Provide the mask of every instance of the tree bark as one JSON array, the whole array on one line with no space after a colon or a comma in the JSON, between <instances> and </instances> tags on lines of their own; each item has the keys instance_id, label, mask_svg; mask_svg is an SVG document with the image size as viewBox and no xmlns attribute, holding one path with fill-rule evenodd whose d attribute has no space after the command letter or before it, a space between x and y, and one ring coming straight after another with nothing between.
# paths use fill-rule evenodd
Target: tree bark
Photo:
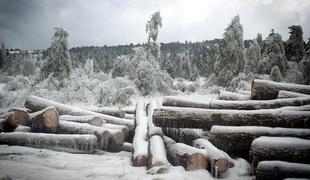
<instances>
[{"instance_id":1,"label":"tree bark","mask_svg":"<svg viewBox=\"0 0 310 180\"><path fill-rule=\"evenodd\" d=\"M176 143L171 139L165 136L164 135L164 139L167 150L167 156L169 161L172 165L177 166L181 165L186 169L184 170L190 171L200 169L207 169L208 162L206 156L207 156L205 151L191 146L186 145L182 143Z\"/></svg>"},{"instance_id":2,"label":"tree bark","mask_svg":"<svg viewBox=\"0 0 310 180\"><path fill-rule=\"evenodd\" d=\"M230 158L228 154L221 150L217 148L210 142L206 139L200 138L193 141L193 146L200 149L204 149L207 153L207 158L210 170L212 175L216 178L222 178L226 176L226 173L228 169L234 166L233 160Z\"/></svg>"},{"instance_id":3,"label":"tree bark","mask_svg":"<svg viewBox=\"0 0 310 180\"><path fill-rule=\"evenodd\" d=\"M79 116L84 115L93 115L103 119L104 120L109 123L117 124L121 125L125 125L130 128L133 128L134 123L130 120L122 119L124 118L119 118L94 112L87 110L59 103L49 100L35 96L28 96L28 97L25 102L25 107L34 111L42 110L43 109L50 106L54 106L57 110L60 115L75 115Z\"/></svg>"},{"instance_id":4,"label":"tree bark","mask_svg":"<svg viewBox=\"0 0 310 180\"><path fill-rule=\"evenodd\" d=\"M304 178L306 179L310 177L310 165L308 164L292 163L281 161L263 161L258 164L258 166L256 170L256 180L282 180L288 178Z\"/></svg>"},{"instance_id":5,"label":"tree bark","mask_svg":"<svg viewBox=\"0 0 310 180\"><path fill-rule=\"evenodd\" d=\"M255 79L252 83L251 94L251 99L256 100L261 100L276 99L280 90L284 90L294 92L306 94L310 94L310 86L308 85L291 84L287 83L281 83L272 81L262 80Z\"/></svg>"},{"instance_id":6,"label":"tree bark","mask_svg":"<svg viewBox=\"0 0 310 180\"><path fill-rule=\"evenodd\" d=\"M232 101L237 100L242 101L246 100L250 100L251 98L251 96L249 95L240 94L232 92L226 91L220 91L218 96L217 99L222 100L234 100Z\"/></svg>"},{"instance_id":7,"label":"tree bark","mask_svg":"<svg viewBox=\"0 0 310 180\"><path fill-rule=\"evenodd\" d=\"M176 128L162 128L164 135L165 135L171 138L177 142L180 143L184 143L188 145L193 145L193 141L196 139L201 138L201 136L196 132L192 129Z\"/></svg>"},{"instance_id":8,"label":"tree bark","mask_svg":"<svg viewBox=\"0 0 310 180\"><path fill-rule=\"evenodd\" d=\"M307 139L310 139L310 129L306 129L284 128L276 128L257 126L212 126L212 127L208 135L209 141L213 144L218 148L226 152L230 155L234 157L241 157L249 160L249 153L251 146L252 141L257 138L261 136L267 136L290 137L295 137Z\"/></svg>"},{"instance_id":9,"label":"tree bark","mask_svg":"<svg viewBox=\"0 0 310 180\"><path fill-rule=\"evenodd\" d=\"M305 105L310 104L310 96L306 97L293 98L285 99L263 100L245 100L241 101L221 100L211 100L210 102L206 103L202 103L189 100L181 100L180 98L168 97L164 97L163 100L163 105L166 106L188 107L192 108L213 109L226 109L247 110L251 110L270 109L279 108L287 106L301 106Z\"/></svg>"},{"instance_id":10,"label":"tree bark","mask_svg":"<svg viewBox=\"0 0 310 180\"><path fill-rule=\"evenodd\" d=\"M40 148L66 152L75 153L94 153L94 151L97 147L97 140L96 136L92 135L79 135L57 134L34 133L17 132L10 133L0 133L0 144L15 145L32 147L36 148Z\"/></svg>"},{"instance_id":11,"label":"tree bark","mask_svg":"<svg viewBox=\"0 0 310 180\"><path fill-rule=\"evenodd\" d=\"M61 121L67 121L81 123L86 123L91 125L101 127L105 122L106 124L105 120L104 120L99 117L93 115L77 116L66 115L63 115L59 116L59 118Z\"/></svg>"},{"instance_id":12,"label":"tree bark","mask_svg":"<svg viewBox=\"0 0 310 180\"><path fill-rule=\"evenodd\" d=\"M59 123L59 117L58 113L54 107L49 107L40 111L33 113L30 114L30 117L28 121L27 119L27 126L29 126L30 127L32 132L44 132L51 133L49 132L55 133Z\"/></svg>"},{"instance_id":13,"label":"tree bark","mask_svg":"<svg viewBox=\"0 0 310 180\"><path fill-rule=\"evenodd\" d=\"M253 168L255 169L256 165L261 161L270 160L279 160L283 161L301 163L310 164L310 140L300 139L301 138L283 137L270 137L264 136L256 139L252 142L250 154L251 154Z\"/></svg>"},{"instance_id":14,"label":"tree bark","mask_svg":"<svg viewBox=\"0 0 310 180\"><path fill-rule=\"evenodd\" d=\"M148 158L148 152L147 129L147 119L145 109L145 105L144 101L140 100L136 105L135 128L134 132L135 132L133 140L133 147L132 162L133 166L147 166Z\"/></svg>"},{"instance_id":15,"label":"tree bark","mask_svg":"<svg viewBox=\"0 0 310 180\"><path fill-rule=\"evenodd\" d=\"M310 112L302 111L286 111L278 109L266 110L253 110L249 111L245 110L222 110L183 108L171 108L166 107L161 109L155 110L153 116L153 120L156 126L165 127L188 128L202 128L208 130L214 125L237 126L262 126L277 127L300 128L310 128Z\"/></svg>"},{"instance_id":16,"label":"tree bark","mask_svg":"<svg viewBox=\"0 0 310 180\"><path fill-rule=\"evenodd\" d=\"M98 107L96 108L87 108L87 110L88 110L99 113L103 114L117 117L122 118L126 117L125 116L125 111L119 108L113 107Z\"/></svg>"},{"instance_id":17,"label":"tree bark","mask_svg":"<svg viewBox=\"0 0 310 180\"><path fill-rule=\"evenodd\" d=\"M309 97L309 95L307 94L305 94L293 92L288 91L280 90L277 97L279 99L292 98L305 97Z\"/></svg>"}]
</instances>

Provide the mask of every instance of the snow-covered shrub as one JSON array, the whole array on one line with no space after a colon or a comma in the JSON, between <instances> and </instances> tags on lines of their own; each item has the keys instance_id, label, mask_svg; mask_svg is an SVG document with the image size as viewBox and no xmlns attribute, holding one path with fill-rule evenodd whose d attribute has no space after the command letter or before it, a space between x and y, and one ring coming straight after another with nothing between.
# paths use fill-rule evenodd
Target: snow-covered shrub
<instances>
[{"instance_id":1,"label":"snow-covered shrub","mask_svg":"<svg viewBox=\"0 0 310 180\"><path fill-rule=\"evenodd\" d=\"M19 75L14 78L14 79L10 81L5 85L4 90L9 91L15 91L21 89L26 89L30 87L30 83L27 78L26 78L23 76Z\"/></svg>"},{"instance_id":2,"label":"snow-covered shrub","mask_svg":"<svg viewBox=\"0 0 310 180\"><path fill-rule=\"evenodd\" d=\"M151 64L146 61L143 61L137 69L137 76L135 82L138 88L141 92L143 95L147 95L156 90L157 88L155 77L155 70L152 66Z\"/></svg>"},{"instance_id":3,"label":"snow-covered shrub","mask_svg":"<svg viewBox=\"0 0 310 180\"><path fill-rule=\"evenodd\" d=\"M270 73L270 78L269 76L270 80L278 82L281 82L282 77L281 74L280 70L278 66L273 66Z\"/></svg>"},{"instance_id":4,"label":"snow-covered shrub","mask_svg":"<svg viewBox=\"0 0 310 180\"><path fill-rule=\"evenodd\" d=\"M232 80L229 84L229 85L226 89L226 90L234 92L234 91L236 92L242 90L250 90L251 86L251 83L253 79L253 74L248 74L248 76L247 76L243 73L239 73L239 75L232 79Z\"/></svg>"}]
</instances>

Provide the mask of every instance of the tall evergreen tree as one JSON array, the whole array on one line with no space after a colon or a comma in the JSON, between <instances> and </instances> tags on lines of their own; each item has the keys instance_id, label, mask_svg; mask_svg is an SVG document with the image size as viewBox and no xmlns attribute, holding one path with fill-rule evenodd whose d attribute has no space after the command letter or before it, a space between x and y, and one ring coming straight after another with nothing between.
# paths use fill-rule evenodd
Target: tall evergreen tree
<instances>
[{"instance_id":1,"label":"tall evergreen tree","mask_svg":"<svg viewBox=\"0 0 310 180\"><path fill-rule=\"evenodd\" d=\"M299 63L304 55L305 51L304 48L303 31L301 26L297 25L294 25L289 27L290 32L289 30L290 35L289 39L285 42L285 51L287 60L292 61L298 62Z\"/></svg>"},{"instance_id":2,"label":"tall evergreen tree","mask_svg":"<svg viewBox=\"0 0 310 180\"><path fill-rule=\"evenodd\" d=\"M247 74L251 73L255 73L259 62L261 59L261 49L259 44L258 43L257 39L254 39L253 43L252 43L248 49L246 49L246 62L245 73Z\"/></svg>"},{"instance_id":3,"label":"tall evergreen tree","mask_svg":"<svg viewBox=\"0 0 310 180\"><path fill-rule=\"evenodd\" d=\"M46 61L41 70L41 74L43 78L44 78L48 77L52 72L54 78L55 77L60 81L66 78L69 78L72 70L72 65L69 52L68 49L68 42L67 38L69 35L64 29L60 28L54 28L55 30L51 45L49 48L47 58L46 56Z\"/></svg>"},{"instance_id":4,"label":"tall evergreen tree","mask_svg":"<svg viewBox=\"0 0 310 180\"><path fill-rule=\"evenodd\" d=\"M233 18L231 23L225 31L223 39L220 43L218 49L214 66L216 77L217 75L217 84L223 86L227 86L231 80L241 72L243 71L245 63L244 43L243 40L243 29L240 23L240 19L238 15Z\"/></svg>"}]
</instances>

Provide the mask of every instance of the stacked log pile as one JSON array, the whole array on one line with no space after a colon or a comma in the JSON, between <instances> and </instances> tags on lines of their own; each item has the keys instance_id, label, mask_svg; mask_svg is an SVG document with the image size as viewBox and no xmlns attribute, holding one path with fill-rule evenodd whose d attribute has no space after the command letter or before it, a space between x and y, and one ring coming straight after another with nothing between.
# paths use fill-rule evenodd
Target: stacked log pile
<instances>
[{"instance_id":1,"label":"stacked log pile","mask_svg":"<svg viewBox=\"0 0 310 180\"><path fill-rule=\"evenodd\" d=\"M236 93L224 91L220 92L217 100L211 100L207 102L199 102L181 98L173 97L164 97L162 101L163 107L154 111L153 116L153 121L156 126L162 127L164 133L171 138L166 141L169 159L169 148L173 150L172 145L177 144L188 145L205 149L206 151L205 157L209 165L209 169L213 176L218 177L225 177L225 172L228 172L234 161L229 157L241 157L246 159L251 162L253 171L258 179L271 179L300 178L309 177L309 169L305 168L299 171L296 167L308 167L310 163L310 86L284 83L262 80L254 80L250 91ZM199 128L207 131L205 136L191 136L185 141L183 136L187 136L185 128ZM171 164L177 164L181 165L181 162Z\"/></svg>"}]
</instances>

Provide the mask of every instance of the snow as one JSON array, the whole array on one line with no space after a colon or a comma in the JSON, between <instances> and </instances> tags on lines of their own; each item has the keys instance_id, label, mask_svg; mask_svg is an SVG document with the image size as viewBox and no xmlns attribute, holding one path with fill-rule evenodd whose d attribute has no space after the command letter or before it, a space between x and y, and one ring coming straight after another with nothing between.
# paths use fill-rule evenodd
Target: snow
<instances>
[{"instance_id":1,"label":"snow","mask_svg":"<svg viewBox=\"0 0 310 180\"><path fill-rule=\"evenodd\" d=\"M167 159L165 147L163 140L160 136L156 135L155 135L150 138L150 150L152 153L152 165L154 165L158 163L164 163L161 165L168 165L169 163Z\"/></svg>"},{"instance_id":2,"label":"snow","mask_svg":"<svg viewBox=\"0 0 310 180\"><path fill-rule=\"evenodd\" d=\"M310 149L310 140L300 139L302 138L284 137L273 137L261 136L263 137L256 138L252 143L252 147L255 146L264 147L281 148L285 148L302 149Z\"/></svg>"},{"instance_id":3,"label":"snow","mask_svg":"<svg viewBox=\"0 0 310 180\"><path fill-rule=\"evenodd\" d=\"M145 104L143 100L141 100L137 103L136 112L136 124L135 133L133 141L133 146L134 152L133 157L136 158L140 156L147 156L148 154L148 150L147 131L147 118L145 112Z\"/></svg>"},{"instance_id":4,"label":"snow","mask_svg":"<svg viewBox=\"0 0 310 180\"><path fill-rule=\"evenodd\" d=\"M42 149L35 149L27 147L15 146L0 145L0 178L7 176L11 177L13 179L26 179L39 180L43 179L52 180L56 178L60 180L65 179L74 179L78 180L91 179L95 180L103 179L108 180L121 179L125 180L130 179L136 180L141 179L150 180L155 179L176 180L174 179L191 180L213 180L213 179L207 170L186 171L180 166L175 167L171 166L168 172L163 174L153 175L147 174L145 167L135 167L131 166L131 153L127 152L112 153L104 152L90 155L88 154L73 154ZM245 180L250 180L253 178L248 175L249 164L244 159L239 159L235 161L236 166L231 171L227 179L232 180L236 179Z\"/></svg>"},{"instance_id":5,"label":"snow","mask_svg":"<svg viewBox=\"0 0 310 180\"><path fill-rule=\"evenodd\" d=\"M260 161L257 168L261 170L267 169L270 170L273 168L279 168L283 170L281 171L298 172L302 172L302 171L306 172L310 172L310 165L308 164L293 163L289 162L281 161Z\"/></svg>"},{"instance_id":6,"label":"snow","mask_svg":"<svg viewBox=\"0 0 310 180\"><path fill-rule=\"evenodd\" d=\"M297 136L304 135L308 135L310 138L310 129L294 128L275 128L259 126L221 126L215 125L211 127L210 133L216 134L219 133L219 134L224 133L232 133L230 134L237 133L261 133L271 135L279 135L277 136L284 135L288 136L291 135Z\"/></svg>"}]
</instances>

